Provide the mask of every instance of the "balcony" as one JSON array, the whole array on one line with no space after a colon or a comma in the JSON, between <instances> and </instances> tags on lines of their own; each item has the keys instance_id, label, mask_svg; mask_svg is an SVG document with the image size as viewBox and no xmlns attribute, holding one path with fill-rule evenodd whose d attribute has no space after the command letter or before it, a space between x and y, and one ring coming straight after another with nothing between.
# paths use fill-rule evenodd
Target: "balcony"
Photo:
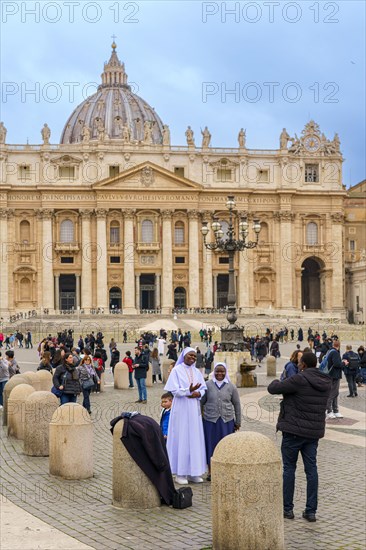
<instances>
[{"instance_id":1,"label":"balcony","mask_svg":"<svg viewBox=\"0 0 366 550\"><path fill-rule=\"evenodd\" d=\"M157 253L160 249L161 246L159 242L149 242L151 243L138 242L136 246L136 250L139 252L153 252Z\"/></svg>"},{"instance_id":2,"label":"balcony","mask_svg":"<svg viewBox=\"0 0 366 550\"><path fill-rule=\"evenodd\" d=\"M67 253L75 253L79 252L80 248L79 243L77 242L56 242L54 246L56 252Z\"/></svg>"}]
</instances>

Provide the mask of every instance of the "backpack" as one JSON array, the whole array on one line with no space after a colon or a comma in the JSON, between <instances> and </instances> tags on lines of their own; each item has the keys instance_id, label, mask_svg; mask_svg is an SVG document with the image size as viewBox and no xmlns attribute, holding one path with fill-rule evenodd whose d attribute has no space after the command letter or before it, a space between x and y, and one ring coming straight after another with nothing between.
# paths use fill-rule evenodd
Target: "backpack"
<instances>
[{"instance_id":1,"label":"backpack","mask_svg":"<svg viewBox=\"0 0 366 550\"><path fill-rule=\"evenodd\" d=\"M333 349L330 349L324 357L322 361L319 366L319 370L325 374L330 374L330 371L331 373L333 367L332 366L329 370L328 365L329 356L333 350Z\"/></svg>"},{"instance_id":2,"label":"backpack","mask_svg":"<svg viewBox=\"0 0 366 550\"><path fill-rule=\"evenodd\" d=\"M356 355L351 357L347 360L349 361L347 366L349 370L353 372L357 372L360 365L360 363L359 359Z\"/></svg>"}]
</instances>

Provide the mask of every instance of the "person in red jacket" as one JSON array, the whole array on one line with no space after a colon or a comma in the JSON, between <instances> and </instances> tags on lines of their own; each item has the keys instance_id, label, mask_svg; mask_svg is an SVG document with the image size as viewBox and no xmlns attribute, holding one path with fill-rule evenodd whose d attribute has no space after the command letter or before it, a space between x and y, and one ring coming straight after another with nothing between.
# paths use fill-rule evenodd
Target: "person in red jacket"
<instances>
[{"instance_id":1,"label":"person in red jacket","mask_svg":"<svg viewBox=\"0 0 366 550\"><path fill-rule=\"evenodd\" d=\"M134 388L133 379L133 369L132 364L133 366L133 361L131 357L131 353L130 351L126 351L126 354L123 360L124 364L125 362L128 367L129 377L129 388Z\"/></svg>"}]
</instances>

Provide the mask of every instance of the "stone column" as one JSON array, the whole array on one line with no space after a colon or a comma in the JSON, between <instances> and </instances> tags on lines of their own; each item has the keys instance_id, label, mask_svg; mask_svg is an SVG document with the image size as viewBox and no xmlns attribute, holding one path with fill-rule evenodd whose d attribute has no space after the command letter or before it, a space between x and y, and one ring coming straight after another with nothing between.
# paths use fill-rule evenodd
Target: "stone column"
<instances>
[{"instance_id":1,"label":"stone column","mask_svg":"<svg viewBox=\"0 0 366 550\"><path fill-rule=\"evenodd\" d=\"M166 314L170 313L173 306L173 278L172 255L172 211L166 210L161 212L163 222L162 225L162 263L163 267L162 280L162 313Z\"/></svg>"},{"instance_id":2,"label":"stone column","mask_svg":"<svg viewBox=\"0 0 366 550\"><path fill-rule=\"evenodd\" d=\"M161 296L160 284L161 276L160 274L156 274L155 277L155 309L159 310L161 306L161 300L160 296Z\"/></svg>"},{"instance_id":3,"label":"stone column","mask_svg":"<svg viewBox=\"0 0 366 550\"><path fill-rule=\"evenodd\" d=\"M189 225L189 288L188 307L192 308L196 308L200 307L199 271L199 241L198 218L198 211L188 211Z\"/></svg>"},{"instance_id":4,"label":"stone column","mask_svg":"<svg viewBox=\"0 0 366 550\"><path fill-rule=\"evenodd\" d=\"M9 311L9 256L11 253L10 243L8 241L8 220L13 213L8 209L2 209L0 212L0 317L7 318Z\"/></svg>"},{"instance_id":5,"label":"stone column","mask_svg":"<svg viewBox=\"0 0 366 550\"><path fill-rule=\"evenodd\" d=\"M124 291L123 312L129 314L136 314L135 295L135 254L134 231L134 218L135 210L123 210L124 218Z\"/></svg>"},{"instance_id":6,"label":"stone column","mask_svg":"<svg viewBox=\"0 0 366 550\"><path fill-rule=\"evenodd\" d=\"M55 275L54 278L54 285L55 295L54 299L55 309L57 312L60 308L60 304L59 299L60 301L59 291L59 287L60 275Z\"/></svg>"},{"instance_id":7,"label":"stone column","mask_svg":"<svg viewBox=\"0 0 366 550\"><path fill-rule=\"evenodd\" d=\"M329 266L333 269L332 276L332 282L331 286L332 290L332 314L345 314L344 293L344 267L343 248L342 243L344 242L343 235L344 214L340 212L331 213L332 224L331 229L332 242L335 243L335 250L330 259Z\"/></svg>"},{"instance_id":8,"label":"stone column","mask_svg":"<svg viewBox=\"0 0 366 550\"><path fill-rule=\"evenodd\" d=\"M80 275L78 274L75 275L76 279L76 309L80 308Z\"/></svg>"},{"instance_id":9,"label":"stone column","mask_svg":"<svg viewBox=\"0 0 366 550\"><path fill-rule=\"evenodd\" d=\"M218 276L219 275L215 274L213 276L213 307L216 308L218 307L217 287L217 280Z\"/></svg>"},{"instance_id":10,"label":"stone column","mask_svg":"<svg viewBox=\"0 0 366 550\"><path fill-rule=\"evenodd\" d=\"M207 249L203 243L203 308L213 308L213 287L212 264L212 251ZM203 221L207 222L208 224L209 231L206 238L206 242L211 242L212 238L212 232L210 227L211 217L211 212L204 212L203 217Z\"/></svg>"},{"instance_id":11,"label":"stone column","mask_svg":"<svg viewBox=\"0 0 366 550\"><path fill-rule=\"evenodd\" d=\"M85 209L80 212L82 224L82 272L81 295L81 306L85 311L85 313L89 313L92 306L92 249L93 249L91 241L91 217L92 210L87 210Z\"/></svg>"},{"instance_id":12,"label":"stone column","mask_svg":"<svg viewBox=\"0 0 366 550\"><path fill-rule=\"evenodd\" d=\"M107 286L107 246L106 223L107 210L101 209L96 210L97 222L97 250L98 248L97 257L97 307L102 308L108 313Z\"/></svg>"},{"instance_id":13,"label":"stone column","mask_svg":"<svg viewBox=\"0 0 366 550\"><path fill-rule=\"evenodd\" d=\"M281 250L280 271L280 283L281 305L281 309L293 309L293 272L295 267L293 254L295 250L293 246L292 231L292 222L295 216L291 211L283 211L275 214L280 220L280 244Z\"/></svg>"},{"instance_id":14,"label":"stone column","mask_svg":"<svg viewBox=\"0 0 366 550\"><path fill-rule=\"evenodd\" d=\"M250 264L248 254L248 250L246 249L243 251L239 251L239 273L238 296L238 308L250 308L250 293L249 289L250 269Z\"/></svg>"},{"instance_id":15,"label":"stone column","mask_svg":"<svg viewBox=\"0 0 366 550\"><path fill-rule=\"evenodd\" d=\"M42 303L40 304L43 308L47 308L50 312L54 311L54 287L53 264L53 248L52 225L53 210L44 209L38 212L40 219L42 219Z\"/></svg>"},{"instance_id":16,"label":"stone column","mask_svg":"<svg viewBox=\"0 0 366 550\"><path fill-rule=\"evenodd\" d=\"M141 310L140 309L140 276L141 275L137 274L135 276L135 306L137 311Z\"/></svg>"}]
</instances>

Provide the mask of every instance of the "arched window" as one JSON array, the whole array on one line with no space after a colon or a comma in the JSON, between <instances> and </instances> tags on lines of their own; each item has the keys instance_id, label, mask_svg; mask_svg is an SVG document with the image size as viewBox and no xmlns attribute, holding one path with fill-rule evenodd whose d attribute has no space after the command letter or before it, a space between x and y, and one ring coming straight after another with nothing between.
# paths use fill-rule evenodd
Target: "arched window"
<instances>
[{"instance_id":1,"label":"arched window","mask_svg":"<svg viewBox=\"0 0 366 550\"><path fill-rule=\"evenodd\" d=\"M63 243L72 243L74 240L74 224L71 220L67 219L62 221L60 227L60 241Z\"/></svg>"},{"instance_id":2,"label":"arched window","mask_svg":"<svg viewBox=\"0 0 366 550\"><path fill-rule=\"evenodd\" d=\"M307 224L306 229L306 243L311 246L313 245L317 245L318 243L318 226L315 222L311 222Z\"/></svg>"},{"instance_id":3,"label":"arched window","mask_svg":"<svg viewBox=\"0 0 366 550\"><path fill-rule=\"evenodd\" d=\"M30 223L26 220L22 220L20 223L20 242L23 244L28 244L30 240Z\"/></svg>"},{"instance_id":4,"label":"arched window","mask_svg":"<svg viewBox=\"0 0 366 550\"><path fill-rule=\"evenodd\" d=\"M174 291L174 307L179 308L186 308L186 290L182 287L176 287Z\"/></svg>"},{"instance_id":5,"label":"arched window","mask_svg":"<svg viewBox=\"0 0 366 550\"><path fill-rule=\"evenodd\" d=\"M143 243L152 243L154 239L153 238L153 222L150 220L145 220L142 222L141 229L141 238Z\"/></svg>"},{"instance_id":6,"label":"arched window","mask_svg":"<svg viewBox=\"0 0 366 550\"><path fill-rule=\"evenodd\" d=\"M112 221L110 225L110 243L113 244L119 244L120 242L120 225L118 221Z\"/></svg>"},{"instance_id":7,"label":"arched window","mask_svg":"<svg viewBox=\"0 0 366 550\"><path fill-rule=\"evenodd\" d=\"M20 300L23 301L27 301L31 299L31 283L29 279L25 277L20 280Z\"/></svg>"},{"instance_id":8,"label":"arched window","mask_svg":"<svg viewBox=\"0 0 366 550\"><path fill-rule=\"evenodd\" d=\"M261 230L259 234L259 243L262 244L268 244L269 240L269 231L268 224L265 222L261 222Z\"/></svg>"},{"instance_id":9,"label":"arched window","mask_svg":"<svg viewBox=\"0 0 366 550\"><path fill-rule=\"evenodd\" d=\"M181 221L177 221L175 224L175 232L174 234L175 238L174 243L175 241L175 245L184 245L185 241L184 228L184 223Z\"/></svg>"}]
</instances>

